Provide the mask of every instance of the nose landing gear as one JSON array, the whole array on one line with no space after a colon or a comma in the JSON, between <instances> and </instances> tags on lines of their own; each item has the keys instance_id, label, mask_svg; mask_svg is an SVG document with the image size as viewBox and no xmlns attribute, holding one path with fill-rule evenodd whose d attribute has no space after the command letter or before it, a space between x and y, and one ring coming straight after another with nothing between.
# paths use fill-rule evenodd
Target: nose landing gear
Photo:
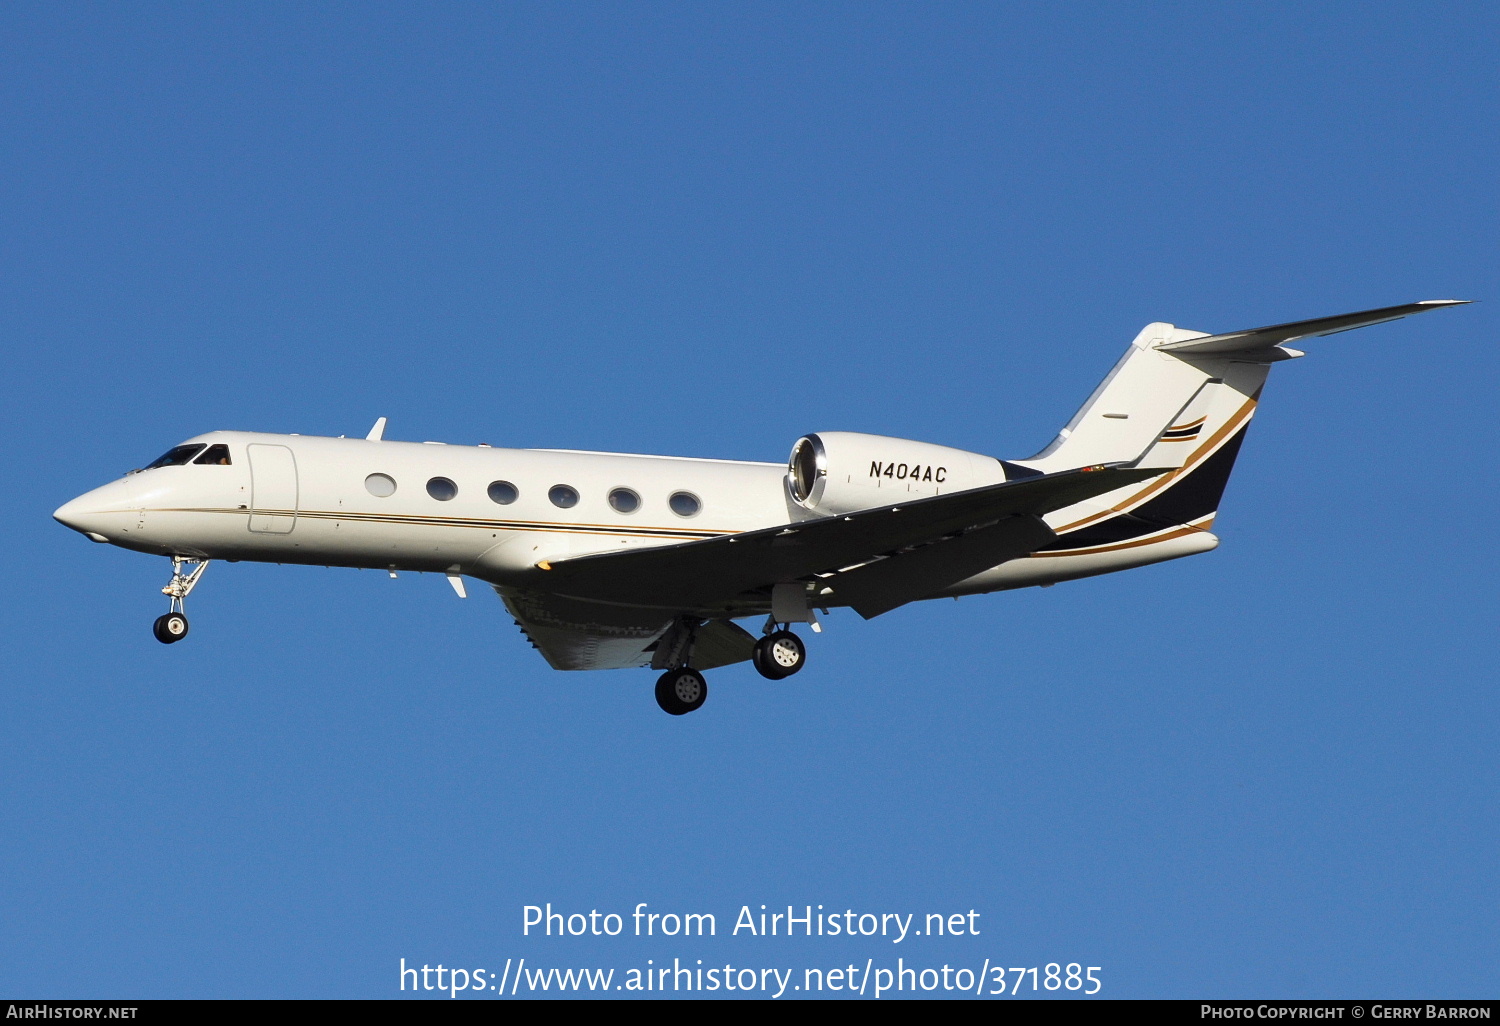
<instances>
[{"instance_id":1,"label":"nose landing gear","mask_svg":"<svg viewBox=\"0 0 1500 1026\"><path fill-rule=\"evenodd\" d=\"M173 573L168 585L161 591L171 599L170 611L157 618L153 625L153 633L157 640L167 645L180 640L188 634L189 626L184 610L184 601L200 578L209 561L172 556ZM184 574L184 566L191 568Z\"/></svg>"},{"instance_id":2,"label":"nose landing gear","mask_svg":"<svg viewBox=\"0 0 1500 1026\"><path fill-rule=\"evenodd\" d=\"M153 633L157 640L165 644L170 644L186 636L189 627L187 619L183 614L176 612L171 612L158 617L153 625Z\"/></svg>"}]
</instances>

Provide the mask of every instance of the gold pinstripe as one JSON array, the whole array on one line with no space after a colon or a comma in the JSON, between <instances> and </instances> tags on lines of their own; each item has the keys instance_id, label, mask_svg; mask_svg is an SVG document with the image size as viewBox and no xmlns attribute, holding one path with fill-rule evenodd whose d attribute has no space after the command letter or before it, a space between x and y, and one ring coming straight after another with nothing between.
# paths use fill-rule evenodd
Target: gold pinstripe
<instances>
[{"instance_id":1,"label":"gold pinstripe","mask_svg":"<svg viewBox=\"0 0 1500 1026\"><path fill-rule=\"evenodd\" d=\"M1127 511L1139 505L1152 496L1172 485L1179 478L1192 471L1237 430L1252 415L1257 404L1255 399L1248 399L1239 409L1190 456L1183 467L1165 473L1128 498L1108 509L1055 529L1059 535L1070 532Z\"/></svg>"},{"instance_id":2,"label":"gold pinstripe","mask_svg":"<svg viewBox=\"0 0 1500 1026\"><path fill-rule=\"evenodd\" d=\"M1207 420L1207 416L1205 415L1192 422L1180 425L1174 425L1167 428L1166 431L1181 431L1201 425Z\"/></svg>"},{"instance_id":3,"label":"gold pinstripe","mask_svg":"<svg viewBox=\"0 0 1500 1026\"><path fill-rule=\"evenodd\" d=\"M690 540L740 533L735 531L658 527L633 528L622 525L552 522L508 521L455 517L439 517L399 514L370 514L309 510L288 510L221 508L165 508L145 511L161 513L207 513L291 517L313 519L439 527L454 527L498 530L585 534L602 534Z\"/></svg>"},{"instance_id":4,"label":"gold pinstripe","mask_svg":"<svg viewBox=\"0 0 1500 1026\"><path fill-rule=\"evenodd\" d=\"M1211 515L1191 524L1168 530L1164 533L1125 541L1069 550L1056 550L1032 552L1028 554L1030 558L1042 558L1096 554L1115 551L1154 544L1207 531L1212 525L1215 516Z\"/></svg>"}]
</instances>

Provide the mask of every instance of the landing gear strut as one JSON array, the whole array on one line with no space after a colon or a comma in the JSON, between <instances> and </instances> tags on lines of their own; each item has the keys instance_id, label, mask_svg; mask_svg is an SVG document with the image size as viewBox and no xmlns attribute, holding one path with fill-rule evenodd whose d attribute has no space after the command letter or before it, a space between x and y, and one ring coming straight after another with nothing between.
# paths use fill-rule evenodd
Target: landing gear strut
<instances>
[{"instance_id":1,"label":"landing gear strut","mask_svg":"<svg viewBox=\"0 0 1500 1026\"><path fill-rule=\"evenodd\" d=\"M780 680L795 674L805 665L806 657L805 647L799 638L789 630L779 629L767 634L757 641L752 651L752 662L756 670L763 676L772 680Z\"/></svg>"},{"instance_id":2,"label":"landing gear strut","mask_svg":"<svg viewBox=\"0 0 1500 1026\"><path fill-rule=\"evenodd\" d=\"M209 561L175 556L172 558L173 572L170 582L161 591L171 599L169 612L157 618L153 626L153 635L164 644L170 644L180 640L188 634L189 626L184 610L184 601L200 578ZM184 573L184 566L190 568Z\"/></svg>"},{"instance_id":3,"label":"landing gear strut","mask_svg":"<svg viewBox=\"0 0 1500 1026\"><path fill-rule=\"evenodd\" d=\"M660 708L672 715L683 715L701 707L706 700L708 691L707 683L701 673L688 666L665 672L659 679L655 688L655 696Z\"/></svg>"}]
</instances>

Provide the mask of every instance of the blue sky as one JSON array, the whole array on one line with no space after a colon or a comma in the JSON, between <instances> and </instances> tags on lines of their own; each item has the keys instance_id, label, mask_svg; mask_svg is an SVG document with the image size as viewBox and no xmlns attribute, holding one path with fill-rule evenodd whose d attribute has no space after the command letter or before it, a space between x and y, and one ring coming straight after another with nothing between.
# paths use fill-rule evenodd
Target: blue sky
<instances>
[{"instance_id":1,"label":"blue sky","mask_svg":"<svg viewBox=\"0 0 1500 1026\"><path fill-rule=\"evenodd\" d=\"M492 595L458 601L440 577L241 564L212 566L192 598L193 637L169 649L150 638L166 561L90 544L50 520L51 509L194 434L216 428L354 435L388 415L388 437L779 460L807 430L868 430L1023 458L1048 440L1148 320L1214 332L1428 298L1496 297L1496 10L1489 4L45 5L0 9L0 284L9 623L0 638L0 992L13 996L394 996L400 957L410 964L634 967L666 959L799 969L905 957L908 965L1101 965L1106 996L1494 996L1497 960L1495 574L1494 302L1309 343L1310 358L1275 369L1205 556L1055 588L907 607L870 622L836 610L799 677L771 684L745 666L716 671L707 707L679 720L654 707L650 671L555 674L535 656ZM742 904L908 913L980 911L981 936L888 942L723 937ZM714 913L722 934L710 941L521 937L522 905Z\"/></svg>"}]
</instances>

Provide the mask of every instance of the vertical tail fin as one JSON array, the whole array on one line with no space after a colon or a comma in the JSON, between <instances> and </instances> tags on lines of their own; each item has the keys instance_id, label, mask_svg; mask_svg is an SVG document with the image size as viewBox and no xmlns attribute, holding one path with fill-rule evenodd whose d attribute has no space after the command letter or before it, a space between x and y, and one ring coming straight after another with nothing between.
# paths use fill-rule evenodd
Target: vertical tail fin
<instances>
[{"instance_id":1,"label":"vertical tail fin","mask_svg":"<svg viewBox=\"0 0 1500 1026\"><path fill-rule=\"evenodd\" d=\"M1120 490L1047 518L1061 538L1054 548L1113 543L1147 535L1173 525L1206 530L1212 522L1271 364L1305 355L1283 344L1303 338L1331 334L1462 303L1442 299L1212 336L1157 322L1144 327L1124 356L1050 445L1032 458L1010 463L1045 473L1102 463L1124 462L1163 470L1162 476L1145 485Z\"/></svg>"},{"instance_id":2,"label":"vertical tail fin","mask_svg":"<svg viewBox=\"0 0 1500 1026\"><path fill-rule=\"evenodd\" d=\"M1046 472L1095 463L1126 462L1163 471L1155 480L1109 493L1047 519L1061 537L1055 547L1068 549L1120 543L1157 534L1165 528L1184 527L1207 530L1211 525L1269 370L1270 361L1242 361L1223 356L1196 358L1170 356L1153 348L1133 346L1114 374L1074 418L1071 428L1038 457L1018 463ZM1145 339L1153 343L1189 334L1165 325L1152 325Z\"/></svg>"},{"instance_id":3,"label":"vertical tail fin","mask_svg":"<svg viewBox=\"0 0 1500 1026\"><path fill-rule=\"evenodd\" d=\"M1208 436L1217 426L1212 415L1226 416L1233 400L1220 394L1224 386L1241 394L1242 401L1260 391L1270 362L1240 363L1225 356L1200 358L1163 352L1160 346L1208 336L1159 322L1144 327L1124 356L1049 446L1028 460L1012 461L1045 473L1102 463L1135 462L1150 456L1168 460L1163 466L1182 466L1179 449L1194 447L1177 442L1162 444L1164 432L1187 438L1182 432L1193 431L1191 437Z\"/></svg>"}]
</instances>

